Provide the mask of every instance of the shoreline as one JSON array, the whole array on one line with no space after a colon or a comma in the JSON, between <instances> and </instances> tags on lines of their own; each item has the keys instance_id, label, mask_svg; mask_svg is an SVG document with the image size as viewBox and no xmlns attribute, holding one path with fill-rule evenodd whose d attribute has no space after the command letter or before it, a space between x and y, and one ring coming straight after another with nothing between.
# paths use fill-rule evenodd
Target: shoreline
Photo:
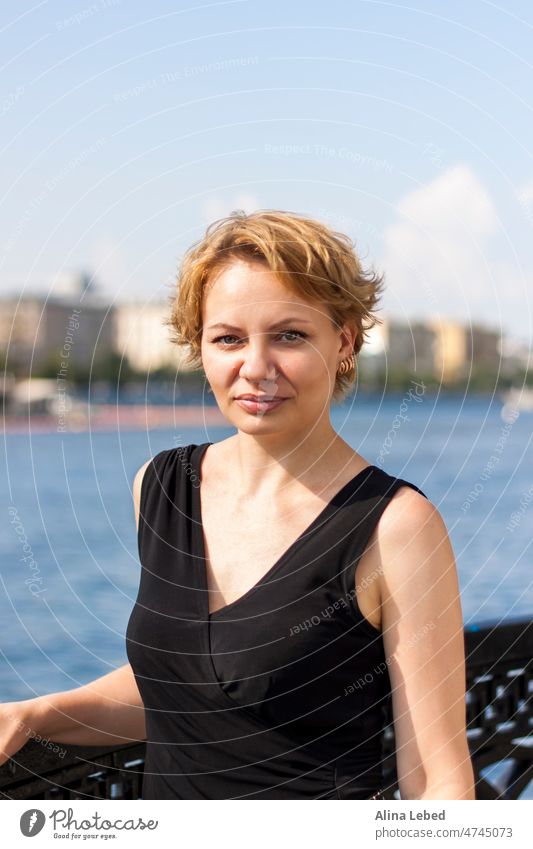
<instances>
[{"instance_id":1,"label":"shoreline","mask_svg":"<svg viewBox=\"0 0 533 849\"><path fill-rule=\"evenodd\" d=\"M217 407L197 404L191 405L162 406L158 405L122 405L94 405L87 414L76 411L60 417L48 414L30 414L26 416L5 415L4 420L4 432L10 434L24 434L33 432L46 433L72 433L135 430L143 429L147 430L189 426L196 427L205 423L211 426L223 426L229 424Z\"/></svg>"}]
</instances>

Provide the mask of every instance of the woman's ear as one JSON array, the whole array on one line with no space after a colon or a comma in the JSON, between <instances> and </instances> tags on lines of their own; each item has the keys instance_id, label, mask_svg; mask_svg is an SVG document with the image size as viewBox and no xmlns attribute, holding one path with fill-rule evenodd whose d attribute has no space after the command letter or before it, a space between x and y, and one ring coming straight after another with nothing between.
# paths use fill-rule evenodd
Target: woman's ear
<instances>
[{"instance_id":1,"label":"woman's ear","mask_svg":"<svg viewBox=\"0 0 533 849\"><path fill-rule=\"evenodd\" d=\"M354 322L347 322L342 326L340 334L340 344L339 353L343 359L351 355L356 346L358 331Z\"/></svg>"}]
</instances>

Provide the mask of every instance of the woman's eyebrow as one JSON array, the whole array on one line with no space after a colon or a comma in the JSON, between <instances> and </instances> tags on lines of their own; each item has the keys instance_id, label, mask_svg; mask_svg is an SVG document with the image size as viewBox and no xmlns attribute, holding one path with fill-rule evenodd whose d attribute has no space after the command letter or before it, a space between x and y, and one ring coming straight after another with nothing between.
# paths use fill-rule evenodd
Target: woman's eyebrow
<instances>
[{"instance_id":1,"label":"woman's eyebrow","mask_svg":"<svg viewBox=\"0 0 533 849\"><path fill-rule=\"evenodd\" d=\"M300 317L293 316L295 317L290 317L290 316L271 325L268 329L274 329L283 325L294 322L307 323L307 324L312 323L308 320ZM226 329L234 331L240 331L240 328L227 323L215 323L207 327L208 330L221 329Z\"/></svg>"}]
</instances>

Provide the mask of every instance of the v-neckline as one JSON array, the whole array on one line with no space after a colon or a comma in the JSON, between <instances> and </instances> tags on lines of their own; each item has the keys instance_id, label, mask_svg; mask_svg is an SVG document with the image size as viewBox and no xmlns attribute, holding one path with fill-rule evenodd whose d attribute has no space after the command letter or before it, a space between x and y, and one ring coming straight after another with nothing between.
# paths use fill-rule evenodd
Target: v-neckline
<instances>
[{"instance_id":1,"label":"v-neckline","mask_svg":"<svg viewBox=\"0 0 533 849\"><path fill-rule=\"evenodd\" d=\"M302 541L318 526L338 500L346 491L351 489L357 481L372 469L376 468L374 464L369 464L337 491L320 512L311 522L287 548L269 569L243 594L238 598L212 612L209 612L209 594L206 552L202 519L201 498L200 492L201 486L201 465L203 456L208 447L214 443L208 442L194 447L191 453L190 460L197 478L197 482L193 489L194 522L197 538L197 548L201 565L203 584L205 591L205 610L207 620L211 620L242 603L268 580L284 563Z\"/></svg>"}]
</instances>

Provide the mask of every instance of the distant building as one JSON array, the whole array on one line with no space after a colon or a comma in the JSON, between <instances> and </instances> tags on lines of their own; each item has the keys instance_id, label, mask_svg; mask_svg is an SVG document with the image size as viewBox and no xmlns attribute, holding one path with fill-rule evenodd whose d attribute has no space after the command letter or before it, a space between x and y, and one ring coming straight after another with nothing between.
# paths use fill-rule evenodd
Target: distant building
<instances>
[{"instance_id":1,"label":"distant building","mask_svg":"<svg viewBox=\"0 0 533 849\"><path fill-rule=\"evenodd\" d=\"M98 292L93 279L87 274L66 273L56 279L52 296L37 294L3 299L0 303L0 354L7 360L7 371L27 376L46 366L47 372L68 379L70 366L77 365L88 371L91 365L113 353L123 358L136 372L149 373L162 367L169 367L178 373L193 370L185 362L186 350L170 342L170 328L164 323L170 312L169 302L128 301L111 306ZM448 319L404 320L380 316L383 323L375 325L368 333L360 354L361 373L365 376L374 377L398 370L422 377L431 375L444 384L467 378L470 371L503 372L526 366L529 356L529 346L511 348L504 344L499 331L477 325L467 326Z\"/></svg>"},{"instance_id":2,"label":"distant building","mask_svg":"<svg viewBox=\"0 0 533 849\"><path fill-rule=\"evenodd\" d=\"M6 359L8 368L25 367L28 371L34 347L36 360L40 361L42 355L43 333L39 334L37 330L42 319L43 302L36 298L18 299L14 297L2 300L0 311L0 353Z\"/></svg>"},{"instance_id":3,"label":"distant building","mask_svg":"<svg viewBox=\"0 0 533 849\"><path fill-rule=\"evenodd\" d=\"M518 339L512 339L504 338L501 343L502 351L502 374L509 375L515 377L519 380L521 375L526 375L531 370L532 354L531 343Z\"/></svg>"},{"instance_id":4,"label":"distant building","mask_svg":"<svg viewBox=\"0 0 533 849\"><path fill-rule=\"evenodd\" d=\"M49 296L37 294L18 298L12 297L2 301L0 312L0 349L7 362L7 369L30 374L45 365L53 365L60 372L67 373L70 365L89 367L93 359L107 356L113 348L113 331L112 312L106 302L91 293L84 298L69 295Z\"/></svg>"},{"instance_id":5,"label":"distant building","mask_svg":"<svg viewBox=\"0 0 533 849\"><path fill-rule=\"evenodd\" d=\"M445 383L468 378L469 374L478 370L493 371L495 377L502 362L502 337L498 331L478 325L467 326L448 320L435 320L432 325L437 337L435 363L436 373Z\"/></svg>"},{"instance_id":6,"label":"distant building","mask_svg":"<svg viewBox=\"0 0 533 849\"><path fill-rule=\"evenodd\" d=\"M466 328L458 323L450 320L434 319L430 324L435 335L434 360L434 366L435 376L444 383L452 383L464 377L467 365L467 355L468 349L467 345Z\"/></svg>"},{"instance_id":7,"label":"distant building","mask_svg":"<svg viewBox=\"0 0 533 849\"><path fill-rule=\"evenodd\" d=\"M140 372L149 372L165 366L181 371L190 370L184 363L185 351L169 341L169 327L163 323L169 312L168 303L127 302L111 306L87 284L87 275L80 275L77 281L65 278L53 297L39 294L3 299L0 303L0 352L7 361L7 370L29 375L44 367L57 369L57 375L67 377L71 365L82 366L87 371L92 363L116 353L127 361L132 368Z\"/></svg>"},{"instance_id":8,"label":"distant building","mask_svg":"<svg viewBox=\"0 0 533 849\"><path fill-rule=\"evenodd\" d=\"M414 374L431 374L443 384L452 383L468 377L470 371L493 371L495 376L501 364L501 336L498 332L480 325L466 326L456 321L436 318L425 321L414 321L402 323L394 320L386 322L387 337L386 350L388 368L400 367L408 370Z\"/></svg>"},{"instance_id":9,"label":"distant building","mask_svg":"<svg viewBox=\"0 0 533 849\"><path fill-rule=\"evenodd\" d=\"M474 325L466 330L467 336L467 360L472 362L473 367L490 371L494 371L495 375L501 365L502 355L502 332L478 325Z\"/></svg>"},{"instance_id":10,"label":"distant building","mask_svg":"<svg viewBox=\"0 0 533 849\"><path fill-rule=\"evenodd\" d=\"M407 370L414 375L423 375L434 374L435 366L435 333L429 325L421 321L403 322L396 320L387 320L385 324L386 334L386 348L387 370L393 370L399 368Z\"/></svg>"},{"instance_id":11,"label":"distant building","mask_svg":"<svg viewBox=\"0 0 533 849\"><path fill-rule=\"evenodd\" d=\"M179 371L191 370L184 362L185 350L170 342L170 328L162 322L169 316L169 307L167 302L150 302L141 301L117 304L114 313L114 346L117 353L125 358L136 371L150 372L162 367L168 366Z\"/></svg>"}]
</instances>

